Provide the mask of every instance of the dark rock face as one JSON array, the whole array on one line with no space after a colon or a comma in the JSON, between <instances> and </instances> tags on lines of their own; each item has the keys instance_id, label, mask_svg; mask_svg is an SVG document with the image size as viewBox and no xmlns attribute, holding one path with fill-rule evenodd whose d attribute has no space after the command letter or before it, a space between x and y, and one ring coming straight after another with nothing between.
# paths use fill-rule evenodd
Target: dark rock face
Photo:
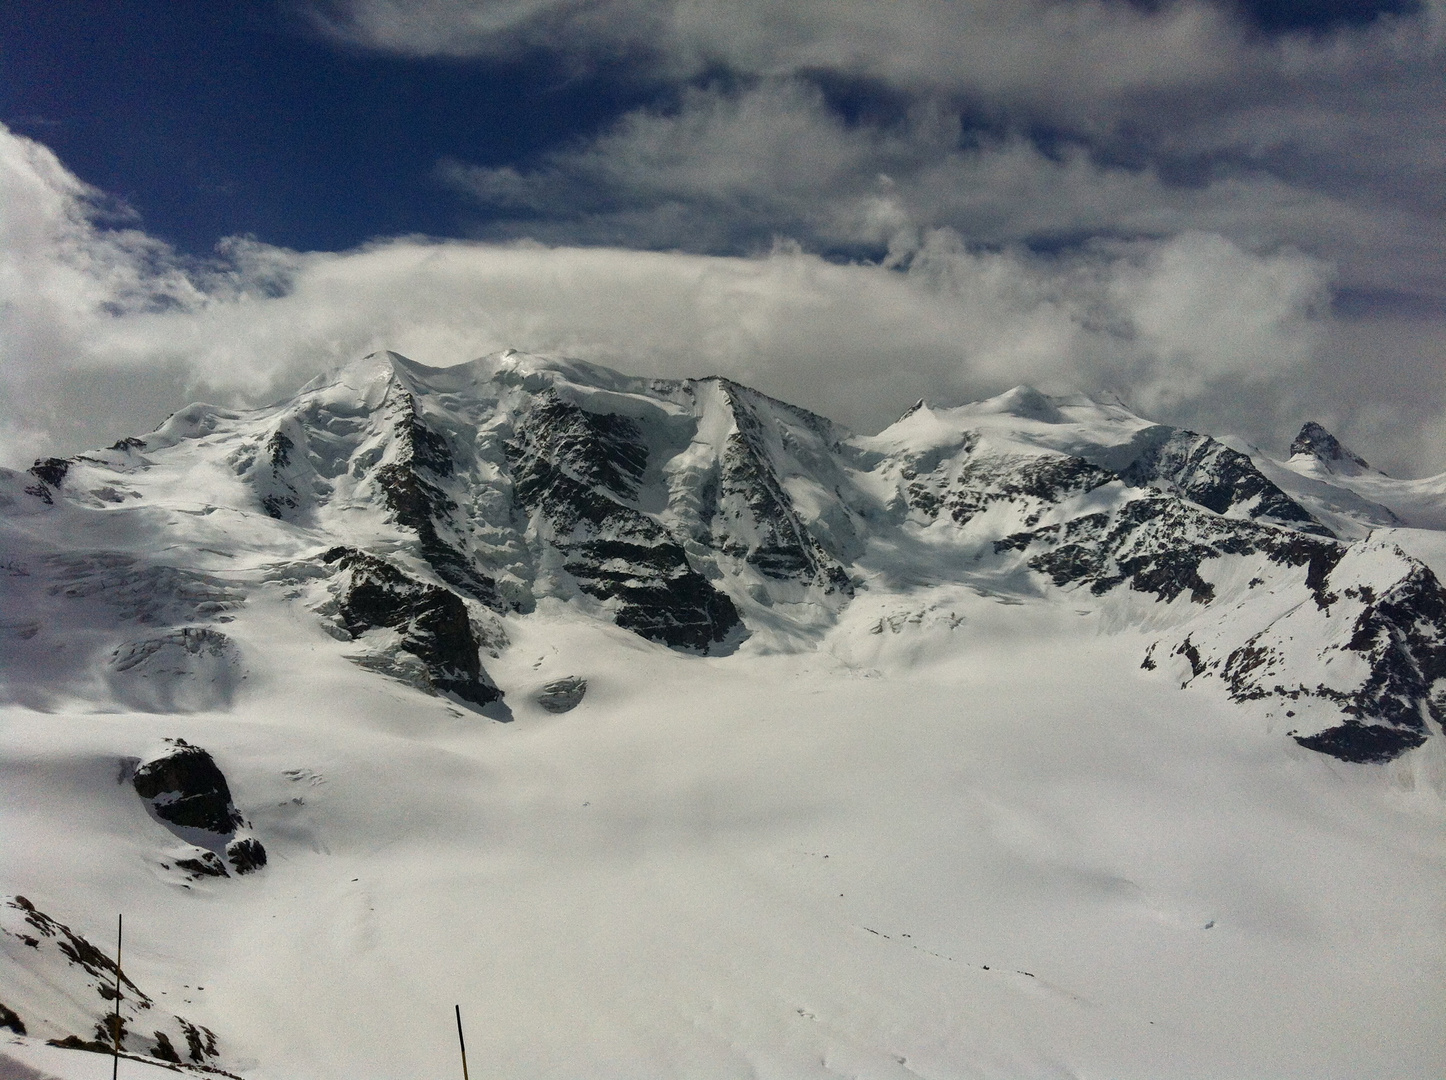
<instances>
[{"instance_id":1,"label":"dark rock face","mask_svg":"<svg viewBox=\"0 0 1446 1080\"><path fill-rule=\"evenodd\" d=\"M1424 742L1428 734L1427 716L1439 724L1445 715L1446 697L1435 690L1446 678L1446 592L1429 568L1397 551L1408 572L1379 595L1368 585L1336 580L1340 572L1330 572L1317 591L1326 601L1318 607L1322 617L1348 617L1354 609L1349 638L1338 651L1357 654L1365 663L1368 675L1355 686L1282 684L1277 673L1285 668L1290 637L1268 627L1231 652L1217 667L1233 699L1244 702L1269 697L1291 701L1316 699L1332 703L1345 717L1343 724L1312 735L1294 737L1304 746L1351 762L1387 761ZM1333 650L1329 648L1314 659L1323 666Z\"/></svg>"},{"instance_id":2,"label":"dark rock face","mask_svg":"<svg viewBox=\"0 0 1446 1080\"><path fill-rule=\"evenodd\" d=\"M1362 656L1370 667L1368 679L1347 693L1322 686L1294 688L1292 696L1314 696L1334 701L1348 718L1342 725L1313 735L1295 737L1303 746L1350 761L1373 762L1388 761L1424 742L1428 734L1426 715L1440 725L1446 718L1446 694L1437 695L1434 688L1446 678L1446 591L1429 568L1417 562L1406 575L1378 597L1368 586L1340 586L1347 600L1363 603L1352 625L1352 636L1345 648ZM1249 665L1262 660L1247 649L1234 667L1227 661L1226 677L1235 693Z\"/></svg>"},{"instance_id":3,"label":"dark rock face","mask_svg":"<svg viewBox=\"0 0 1446 1080\"><path fill-rule=\"evenodd\" d=\"M340 547L324 552L322 560L347 573L340 598L339 617L353 640L373 628L386 627L401 632L401 648L422 662L430 688L482 706L501 697L501 693L480 665L480 647L464 602L447 589L414 580L388 562L355 549Z\"/></svg>"},{"instance_id":4,"label":"dark rock face","mask_svg":"<svg viewBox=\"0 0 1446 1080\"><path fill-rule=\"evenodd\" d=\"M1169 602L1188 590L1191 600L1204 604L1214 599L1215 588L1198 573L1205 560L1262 552L1279 564L1328 567L1344 551L1339 543L1218 516L1176 499L1163 496L1149 496L1128 502L1117 514L1092 514L1041 529L1013 534L994 543L995 552L1039 550L1029 561L1030 567L1048 575L1055 585L1088 584L1093 595L1101 595L1122 584Z\"/></svg>"},{"instance_id":5,"label":"dark rock face","mask_svg":"<svg viewBox=\"0 0 1446 1080\"><path fill-rule=\"evenodd\" d=\"M28 471L48 485L53 488L60 488L70 468L70 462L65 459L51 457L47 459L38 459Z\"/></svg>"},{"instance_id":6,"label":"dark rock face","mask_svg":"<svg viewBox=\"0 0 1446 1080\"><path fill-rule=\"evenodd\" d=\"M614 604L616 624L644 637L680 649L707 653L742 625L733 602L692 568L681 545L662 526L630 504L648 460L636 422L626 417L591 414L549 392L544 393L507 449L517 503L530 514L540 515L549 525L550 541L563 555L565 569L583 593Z\"/></svg>"},{"instance_id":7,"label":"dark rock face","mask_svg":"<svg viewBox=\"0 0 1446 1080\"><path fill-rule=\"evenodd\" d=\"M59 489L68 473L71 464L69 460L58 458L37 459L28 472L41 482L25 487L25 492L41 500L48 505L53 505L52 489Z\"/></svg>"},{"instance_id":8,"label":"dark rock face","mask_svg":"<svg viewBox=\"0 0 1446 1080\"><path fill-rule=\"evenodd\" d=\"M156 1046L152 1053L154 1057L177 1065L181 1064L181 1059L175 1049L166 1033L158 1030L153 1033L156 1040Z\"/></svg>"},{"instance_id":9,"label":"dark rock face","mask_svg":"<svg viewBox=\"0 0 1446 1080\"><path fill-rule=\"evenodd\" d=\"M291 453L295 448L294 441L278 429L266 443L265 454L271 475L270 490L262 497L262 504L269 516L281 520L300 506L300 493L282 474L291 463Z\"/></svg>"},{"instance_id":10,"label":"dark rock face","mask_svg":"<svg viewBox=\"0 0 1446 1080\"><path fill-rule=\"evenodd\" d=\"M140 765L131 780L139 796L151 802L158 816L172 824L227 835L245 822L234 805L224 776L208 752L177 738L167 752Z\"/></svg>"},{"instance_id":11,"label":"dark rock face","mask_svg":"<svg viewBox=\"0 0 1446 1080\"><path fill-rule=\"evenodd\" d=\"M641 440L641 429L636 421L624 416L591 413L563 400L552 390L539 395L539 400L528 416L527 425L530 437L520 456L526 461L544 459L555 472L568 476L587 488L599 490L616 499L635 498L649 459L647 449ZM519 496L526 499L527 476L539 474L525 467L516 471Z\"/></svg>"},{"instance_id":12,"label":"dark rock face","mask_svg":"<svg viewBox=\"0 0 1446 1080\"><path fill-rule=\"evenodd\" d=\"M421 553L442 580L463 591L496 612L509 609L495 581L444 536L449 521L459 508L443 489L440 483L453 475L455 466L446 438L429 428L418 415L414 398L405 392L396 395L395 407L401 412L394 431L402 452L397 462L377 469L376 478L397 523L417 533Z\"/></svg>"},{"instance_id":13,"label":"dark rock face","mask_svg":"<svg viewBox=\"0 0 1446 1080\"><path fill-rule=\"evenodd\" d=\"M1309 421L1303 427L1290 446L1291 456L1302 455L1312 456L1329 466L1338 463L1347 463L1361 469L1371 468L1366 461L1343 446L1333 435L1317 422Z\"/></svg>"},{"instance_id":14,"label":"dark rock face","mask_svg":"<svg viewBox=\"0 0 1446 1080\"><path fill-rule=\"evenodd\" d=\"M1365 725L1355 721L1348 721L1342 725L1311 736L1294 736L1297 742L1309 749L1353 763L1386 763L1424 743L1426 737L1423 733L1376 725Z\"/></svg>"},{"instance_id":15,"label":"dark rock face","mask_svg":"<svg viewBox=\"0 0 1446 1080\"><path fill-rule=\"evenodd\" d=\"M232 841L226 848L226 857L238 875L246 875L267 865L267 854L260 842L253 837L243 837Z\"/></svg>"},{"instance_id":16,"label":"dark rock face","mask_svg":"<svg viewBox=\"0 0 1446 1080\"><path fill-rule=\"evenodd\" d=\"M1429 568L1396 550L1404 575L1379 594L1342 565L1351 549L1340 542L1304 532L1223 516L1202 506L1163 494L1133 499L1115 512L1083 515L1067 522L1013 534L994 542L995 553L1025 552L1028 565L1061 587L1086 586L1097 596L1123 586L1169 603L1183 595L1205 607L1216 599L1216 589L1200 571L1204 563L1233 556L1260 556L1280 567L1304 568L1308 605L1291 613L1298 622L1285 630L1272 623L1246 640L1212 637L1213 645L1189 635L1170 652L1189 661L1190 678L1218 675L1235 701L1274 699L1287 703L1310 698L1330 703L1344 716L1342 725L1296 739L1304 746L1349 761L1385 761L1425 742L1428 716L1440 722L1446 697L1436 691L1446 678L1446 593ZM1330 640L1332 620L1353 619L1349 640L1309 659L1322 670L1333 648L1355 653L1365 661L1367 674L1358 684L1341 686L1282 684L1278 676L1311 640ZM1143 666L1157 667L1152 649Z\"/></svg>"},{"instance_id":17,"label":"dark rock face","mask_svg":"<svg viewBox=\"0 0 1446 1080\"><path fill-rule=\"evenodd\" d=\"M197 856L189 858L177 859L175 865L193 878L210 877L225 878L229 875L220 857L213 852L204 850L198 850Z\"/></svg>"},{"instance_id":18,"label":"dark rock face","mask_svg":"<svg viewBox=\"0 0 1446 1080\"><path fill-rule=\"evenodd\" d=\"M566 713L577 707L583 699L587 689L587 681L579 677L571 676L545 684L537 696L538 703L547 711L556 714Z\"/></svg>"},{"instance_id":19,"label":"dark rock face","mask_svg":"<svg viewBox=\"0 0 1446 1080\"><path fill-rule=\"evenodd\" d=\"M192 878L228 878L227 861L238 874L247 874L267 865L265 848L255 837L234 835L246 823L234 804L226 779L208 752L179 738L167 740L168 750L139 765L132 776L133 787L161 820L181 829L192 829L214 834L214 842L202 841L217 850L192 846L192 855L174 859L175 868ZM225 861L217 854L225 840ZM194 840L194 834L179 833L183 839Z\"/></svg>"},{"instance_id":20,"label":"dark rock face","mask_svg":"<svg viewBox=\"0 0 1446 1080\"><path fill-rule=\"evenodd\" d=\"M1174 429L1167 439L1152 445L1119 474L1131 486L1160 487L1178 494L1220 515L1241 509L1252 520L1261 520L1328 537L1335 535L1259 471L1248 456L1231 449L1211 437Z\"/></svg>"},{"instance_id":21,"label":"dark rock face","mask_svg":"<svg viewBox=\"0 0 1446 1080\"><path fill-rule=\"evenodd\" d=\"M994 503L1033 500L1040 508L1026 519L1027 524L1037 521L1043 508L1075 495L1086 493L1118 479L1115 475L1078 457L1047 455L1038 457L987 457L968 461L953 482L938 495L938 511L947 512L957 524L963 525ZM911 497L917 488L928 490L922 485L910 485ZM929 500L922 498L918 507L923 509Z\"/></svg>"},{"instance_id":22,"label":"dark rock face","mask_svg":"<svg viewBox=\"0 0 1446 1080\"><path fill-rule=\"evenodd\" d=\"M18 1035L23 1036L27 1034L26 1026L15 1011L0 1002L0 1028L7 1029Z\"/></svg>"},{"instance_id":23,"label":"dark rock face","mask_svg":"<svg viewBox=\"0 0 1446 1080\"><path fill-rule=\"evenodd\" d=\"M726 442L716 499L711 515L714 534L725 538L720 547L725 554L739 556L765 576L778 580L822 585L826 591L853 596L853 587L847 571L835 556L821 546L804 525L768 460L765 429L750 399L763 396L725 380L720 381L729 399L736 427ZM744 508L754 527L746 543L727 539L729 530L721 519ZM820 418L766 398L775 409L786 409L793 419L807 427L820 422Z\"/></svg>"}]
</instances>

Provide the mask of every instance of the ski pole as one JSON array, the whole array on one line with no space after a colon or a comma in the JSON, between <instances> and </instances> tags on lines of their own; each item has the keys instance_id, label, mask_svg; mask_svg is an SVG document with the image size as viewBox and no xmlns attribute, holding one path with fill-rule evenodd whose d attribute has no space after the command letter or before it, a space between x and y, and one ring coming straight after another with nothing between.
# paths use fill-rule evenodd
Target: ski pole
<instances>
[{"instance_id":1,"label":"ski pole","mask_svg":"<svg viewBox=\"0 0 1446 1080\"><path fill-rule=\"evenodd\" d=\"M121 1036L121 1017L120 1013L121 995L121 971L123 920L123 916L118 914L116 973L115 994L116 1000L114 1018L113 1045L113 1080L117 1080L119 1055Z\"/></svg>"},{"instance_id":2,"label":"ski pole","mask_svg":"<svg viewBox=\"0 0 1446 1080\"><path fill-rule=\"evenodd\" d=\"M468 1080L468 1076L464 1037L460 1012L460 1005L455 1005L457 1027L463 1072L463 1080Z\"/></svg>"}]
</instances>

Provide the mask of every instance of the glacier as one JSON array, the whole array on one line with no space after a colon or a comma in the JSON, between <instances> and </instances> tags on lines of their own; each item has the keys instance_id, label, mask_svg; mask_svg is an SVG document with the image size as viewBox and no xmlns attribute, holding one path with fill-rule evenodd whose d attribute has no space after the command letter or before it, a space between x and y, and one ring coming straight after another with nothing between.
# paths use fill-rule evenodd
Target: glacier
<instances>
[{"instance_id":1,"label":"glacier","mask_svg":"<svg viewBox=\"0 0 1446 1080\"><path fill-rule=\"evenodd\" d=\"M576 360L508 351L442 370L382 352L320 377L274 407L248 411L188 405L154 432L0 477L0 734L7 903L0 1054L25 1076L76 1076L100 1062L49 1043L94 1039L109 1004L61 952L40 953L17 927L27 911L102 951L115 909L139 935L125 971L186 1010L151 1032L132 1022L122 1072L155 1062L253 1077L394 1076L451 1069L450 1006L471 1016L469 1060L506 1076L1400 1076L1440 1071L1445 951L1446 478L1393 480L1309 423L1281 462L1241 442L1150 422L1116 401L1023 388L954 408L923 403L868 437L727 379L643 380ZM223 780L142 797L133 777L179 751L204 753ZM225 790L224 829L179 828L165 808ZM191 1029L215 1041L180 1063L175 1057Z\"/></svg>"}]
</instances>

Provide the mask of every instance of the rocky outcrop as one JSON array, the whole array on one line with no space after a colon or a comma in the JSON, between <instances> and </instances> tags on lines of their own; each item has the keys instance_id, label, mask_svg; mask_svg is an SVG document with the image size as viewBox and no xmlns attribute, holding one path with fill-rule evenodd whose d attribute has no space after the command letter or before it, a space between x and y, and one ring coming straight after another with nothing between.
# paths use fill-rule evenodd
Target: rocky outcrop
<instances>
[{"instance_id":1,"label":"rocky outcrop","mask_svg":"<svg viewBox=\"0 0 1446 1080\"><path fill-rule=\"evenodd\" d=\"M67 475L71 464L69 460L53 457L45 459L38 459L28 471L46 484L52 488L59 488Z\"/></svg>"},{"instance_id":2,"label":"rocky outcrop","mask_svg":"<svg viewBox=\"0 0 1446 1080\"><path fill-rule=\"evenodd\" d=\"M221 834L230 834L245 821L234 805L225 777L208 752L181 739L168 740L169 749L141 764L132 776L132 783L138 795L151 804L157 816L175 825Z\"/></svg>"},{"instance_id":3,"label":"rocky outcrop","mask_svg":"<svg viewBox=\"0 0 1446 1080\"><path fill-rule=\"evenodd\" d=\"M269 516L278 519L286 519L302 504L301 493L286 475L291 463L291 456L296 447L294 441L281 430L276 430L265 445L262 481L264 488L261 498L262 505Z\"/></svg>"},{"instance_id":4,"label":"rocky outcrop","mask_svg":"<svg viewBox=\"0 0 1446 1080\"><path fill-rule=\"evenodd\" d=\"M454 475L454 461L446 438L429 427L420 416L414 396L401 389L393 390L393 438L398 449L396 460L378 468L374 474L396 523L417 533L420 554L443 581L498 612L517 606L504 598L495 579L469 558L453 526L459 505L444 490L441 483Z\"/></svg>"},{"instance_id":5,"label":"rocky outcrop","mask_svg":"<svg viewBox=\"0 0 1446 1080\"><path fill-rule=\"evenodd\" d=\"M975 453L970 441L965 441L962 460L957 456L938 464L928 473L922 473L917 462L905 466L902 471L908 505L931 519L944 514L961 527L998 502L1019 505L1026 525L1034 525L1048 509L1068 498L1088 492L1118 479L1116 475L1075 456L1052 454L1039 455Z\"/></svg>"},{"instance_id":6,"label":"rocky outcrop","mask_svg":"<svg viewBox=\"0 0 1446 1080\"><path fill-rule=\"evenodd\" d=\"M211 1029L165 1011L99 948L63 923L40 910L23 896L0 897L0 946L6 961L0 972L0 1025L18 1033L46 1039L55 1045L110 1054L117 1040L122 1051L176 1064L187 1063L218 1073L221 1054L218 1036ZM116 999L116 983L120 986L119 1008Z\"/></svg>"},{"instance_id":7,"label":"rocky outcrop","mask_svg":"<svg viewBox=\"0 0 1446 1080\"><path fill-rule=\"evenodd\" d=\"M1146 438L1147 449L1119 474L1130 485L1155 488L1177 494L1219 515L1282 525L1301 531L1334 538L1334 534L1262 473L1249 457L1210 437L1179 429L1150 429L1145 435L1168 433L1164 438Z\"/></svg>"},{"instance_id":8,"label":"rocky outcrop","mask_svg":"<svg viewBox=\"0 0 1446 1080\"><path fill-rule=\"evenodd\" d=\"M1446 591L1429 568L1396 548L1349 552L1331 571L1322 590L1330 603L1323 609L1290 612L1231 652L1221 666L1221 677L1235 700L1253 700L1269 695L1282 702L1325 702L1336 707L1344 720L1312 734L1294 736L1301 745L1351 762L1385 762L1426 741L1429 720L1439 725L1446 719ZM1381 562L1396 563L1389 574L1380 574ZM1311 650L1303 657L1294 656L1304 648Z\"/></svg>"},{"instance_id":9,"label":"rocky outcrop","mask_svg":"<svg viewBox=\"0 0 1446 1080\"><path fill-rule=\"evenodd\" d=\"M1087 585L1097 597L1121 585L1169 602L1187 591L1192 601L1204 604L1215 599L1215 586L1200 575L1201 564L1227 556L1262 553L1277 564L1312 567L1307 579L1319 594L1318 578L1343 554L1343 546L1335 542L1221 517L1175 498L1147 496L1128 500L1117 512L1090 514L1038 529L1011 534L994 542L995 554L1017 549L1029 555L1028 566L1049 576L1056 586Z\"/></svg>"},{"instance_id":10,"label":"rocky outcrop","mask_svg":"<svg viewBox=\"0 0 1446 1080\"><path fill-rule=\"evenodd\" d=\"M1316 421L1308 421L1290 445L1289 450L1292 456L1311 456L1333 471L1356 472L1370 470L1369 464L1362 458L1349 450L1332 434Z\"/></svg>"},{"instance_id":11,"label":"rocky outcrop","mask_svg":"<svg viewBox=\"0 0 1446 1080\"><path fill-rule=\"evenodd\" d=\"M185 852L168 856L181 871L193 877L228 877L227 862L237 874L245 875L267 865L265 847L255 837L237 834L247 823L235 805L225 777L208 752L180 738L166 740L168 748L137 766L130 781L153 815L191 847Z\"/></svg>"},{"instance_id":12,"label":"rocky outcrop","mask_svg":"<svg viewBox=\"0 0 1446 1080\"><path fill-rule=\"evenodd\" d=\"M570 676L550 682L543 686L537 695L538 704L547 711L554 714L566 713L577 707L582 702L587 690L587 680L574 676Z\"/></svg>"},{"instance_id":13,"label":"rocky outcrop","mask_svg":"<svg viewBox=\"0 0 1446 1080\"><path fill-rule=\"evenodd\" d=\"M387 561L352 548L337 547L321 555L322 563L336 567L336 615L346 634L355 641L372 630L389 629L397 632L396 648L416 660L414 665L400 666L394 652L386 651L354 657L364 666L403 678L433 693L447 695L480 707L503 696L481 665L481 644L464 602L448 589L412 578Z\"/></svg>"},{"instance_id":14,"label":"rocky outcrop","mask_svg":"<svg viewBox=\"0 0 1446 1080\"><path fill-rule=\"evenodd\" d=\"M1308 533L1223 516L1176 497L1153 495L1130 499L1115 511L1090 514L1002 538L993 544L995 554L1022 553L1029 568L1043 574L1058 588L1086 588L1097 597L1122 587L1168 603L1184 596L1204 610L1189 622L1194 629L1165 653L1189 665L1182 683L1217 677L1235 702L1270 701L1291 718L1311 703L1314 732L1302 735L1308 719L1302 714L1292 735L1305 747L1349 761L1386 761L1422 743L1429 733L1428 719L1440 723L1446 703L1446 593L1428 567L1397 549L1373 551L1368 544L1347 545ZM1216 581L1233 577L1224 564L1231 561L1258 567L1243 595L1219 596ZM1298 603L1256 601L1249 593L1269 581L1271 594L1300 595ZM1153 648L1143 666L1154 668L1161 658Z\"/></svg>"}]
</instances>

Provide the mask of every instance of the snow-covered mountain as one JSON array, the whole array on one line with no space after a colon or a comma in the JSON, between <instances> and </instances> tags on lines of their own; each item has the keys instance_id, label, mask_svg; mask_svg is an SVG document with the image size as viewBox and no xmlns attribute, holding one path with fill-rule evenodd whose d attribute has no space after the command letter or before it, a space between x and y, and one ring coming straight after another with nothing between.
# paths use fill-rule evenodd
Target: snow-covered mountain
<instances>
[{"instance_id":1,"label":"snow-covered mountain","mask_svg":"<svg viewBox=\"0 0 1446 1080\"><path fill-rule=\"evenodd\" d=\"M582 363L508 354L440 371L381 353L314 382L286 404L244 415L196 404L148 436L69 460L50 460L9 481L11 514L49 571L16 586L15 610L44 611L43 597L94 597L125 621L158 629L123 643L89 613L92 653L75 648L69 624L40 618L10 667L45 675L21 694L55 694L105 673L101 697L164 710L225 704L242 654L223 628L255 579L297 581L299 597L335 635L358 642L357 663L481 708L503 696L478 657L506 646L502 615L532 612L541 598L562 600L652 641L700 654L729 653L751 635L778 649L814 647L860 588L899 578L1030 595L1063 588L1079 603L1109 602L1122 620L1158 627L1162 637L1141 661L1149 668L1179 657L1183 682L1214 677L1236 701L1262 701L1292 717L1299 742L1350 761L1386 760L1422 743L1440 719L1446 676L1446 596L1432 571L1379 526L1349 543L1336 536L1344 517L1361 526L1408 523L1380 500L1354 505L1362 486L1399 504L1431 484L1403 485L1373 471L1316 424L1308 424L1276 476L1288 471L1338 495L1328 515L1317 492L1289 494L1247 456L1208 436L1143 421L1118 405L1047 397L1023 386L988 402L943 410L921 403L879 435L856 439L826 420L725 380L642 381ZM48 651L64 634L74 663L63 680L25 655ZM227 573L216 560L245 560L244 574Z\"/></svg>"},{"instance_id":2,"label":"snow-covered mountain","mask_svg":"<svg viewBox=\"0 0 1446 1080\"><path fill-rule=\"evenodd\" d=\"M615 717L622 701L673 720L648 738L690 740L696 716L787 700L820 722L869 680L896 684L923 717L944 715L959 679L993 678L991 701L1078 701L1085 713L1126 684L1165 712L1214 718L1190 739L1258 739L1265 771L1317 759L1436 782L1446 688L1446 478L1398 482L1372 469L1316 424L1306 424L1285 463L1217 438L1146 421L1118 404L1018 389L956 409L920 403L883 432L865 437L726 379L642 380L576 361L508 352L444 370L379 353L316 380L285 403L246 413L193 404L144 437L0 477L0 628L7 769L28 775L53 771L84 791L114 758L122 781L83 815L102 834L125 838L129 895L141 910L161 911L181 896L298 921L274 890L303 888L294 871L372 810L308 808L324 769L278 761L257 723L290 753L333 759L352 780L384 771L390 843L437 842L441 795L425 790L433 770L475 769L434 760L436 739L453 747L500 719L555 734L582 716ZM104 1002L70 986L64 949L45 962L6 939L16 961L0 984L0 1000L29 1038L92 1040L105 1033ZM226 1049L228 1037L316 1064L283 1036L261 1041L244 1031L256 1005L163 1032L125 1028L126 1048L167 1059L190 1031L219 1032L195 1063L272 1069ZM29 851L14 889L16 919L72 920L66 900L92 917L104 878L89 876L89 900L66 896L66 861ZM31 815L32 838L48 837L59 811L28 781L6 816ZM363 746L409 740L395 769L357 762ZM657 1071L599 1067L590 1075L694 1075L680 1049ZM234 795L217 763L244 776L252 795ZM1115 724L1131 728L1131 707L1115 705ZM804 682L825 706L798 705ZM880 900L880 920L902 912Z\"/></svg>"}]
</instances>

